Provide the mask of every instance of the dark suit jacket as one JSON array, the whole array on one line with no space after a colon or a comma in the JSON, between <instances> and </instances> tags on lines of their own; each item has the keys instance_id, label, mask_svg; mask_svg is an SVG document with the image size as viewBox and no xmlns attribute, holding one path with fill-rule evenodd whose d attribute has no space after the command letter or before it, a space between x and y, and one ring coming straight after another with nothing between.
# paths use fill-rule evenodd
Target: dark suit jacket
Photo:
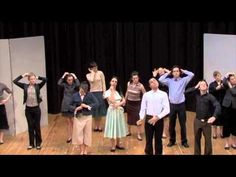
<instances>
[{"instance_id":1,"label":"dark suit jacket","mask_svg":"<svg viewBox=\"0 0 236 177\"><path fill-rule=\"evenodd\" d=\"M229 87L227 81L227 80L228 79L224 78L223 82L225 89L226 87L226 91L223 101L222 106L227 107L233 106L231 107L234 109L236 109L236 87L230 88Z\"/></svg>"},{"instance_id":2,"label":"dark suit jacket","mask_svg":"<svg viewBox=\"0 0 236 177\"><path fill-rule=\"evenodd\" d=\"M29 85L30 84L26 84L18 81L21 80L23 78L21 74L20 76L19 76L14 80L13 81L14 85L15 84L24 90L24 94L23 105L26 102L28 94L27 92ZM38 76L38 79L41 80L42 80L42 82L38 84L33 85L35 86L37 100L38 104L41 102L42 102L42 98L40 96L40 90L45 84L47 80L45 77L42 77Z\"/></svg>"},{"instance_id":3,"label":"dark suit jacket","mask_svg":"<svg viewBox=\"0 0 236 177\"><path fill-rule=\"evenodd\" d=\"M216 88L218 85L216 81L214 81L210 83L209 86L209 93L211 93L214 97L215 95L215 97L220 104L222 104L225 94L226 90L224 87L218 90L216 90ZM220 82L223 83L223 81Z\"/></svg>"},{"instance_id":4,"label":"dark suit jacket","mask_svg":"<svg viewBox=\"0 0 236 177\"><path fill-rule=\"evenodd\" d=\"M90 106L92 109L90 110L86 108L84 108L81 110L77 112L78 113L76 114L81 113L84 115L91 115L94 108L98 107L99 103L97 99L92 93L88 92L85 96L83 100L83 102L80 95L78 91L77 93L73 94L72 100L70 106L70 111L73 112L75 111L76 107L80 106L83 103Z\"/></svg>"}]
</instances>

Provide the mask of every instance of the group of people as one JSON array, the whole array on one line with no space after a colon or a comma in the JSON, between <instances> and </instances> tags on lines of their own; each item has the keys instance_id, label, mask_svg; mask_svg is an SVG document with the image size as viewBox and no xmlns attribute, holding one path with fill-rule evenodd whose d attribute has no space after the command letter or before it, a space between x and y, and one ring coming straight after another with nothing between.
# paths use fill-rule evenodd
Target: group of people
<instances>
[{"instance_id":1,"label":"group of people","mask_svg":"<svg viewBox=\"0 0 236 177\"><path fill-rule=\"evenodd\" d=\"M104 137L110 139L111 143L111 152L125 149L121 142L121 138L132 135L131 126L137 127L137 140L142 141L141 130L142 124L144 124L146 144L145 147L145 154L149 155L156 154L163 154L162 138L169 136L169 142L166 147L171 147L176 145L176 119L179 118L181 137L181 143L183 147L188 148L189 146L187 138L186 125L186 121L185 94L194 95L196 100L196 117L194 121L194 155L201 155L201 139L202 133L205 138L205 155L212 155L212 126L214 140L219 136L226 139L225 146L225 150L232 148L236 149L236 122L233 117L236 112L236 75L228 72L222 81L220 71L213 72L214 81L210 84L208 90L208 83L204 80L199 81L196 86L186 89L187 86L194 76L194 73L182 69L178 66L173 66L171 70L164 68L157 68L152 72L153 76L149 81L149 86L151 90L146 92L144 85L139 80L139 75L137 71L132 72L130 80L127 84L127 89L125 94L120 90L118 76L111 77L109 89L106 89L105 77L103 72L99 70L96 62L91 62L88 69L89 73L86 75L87 81L80 82L74 73L65 72L58 82L58 85L63 88L63 97L61 105L61 115L67 119L67 128L68 136L66 142L78 145L81 155L87 155L88 149L92 144L92 130L95 132L104 132ZM24 97L23 104L25 104L25 115L28 123L29 143L28 150L35 148L39 150L41 149L42 140L40 127L41 111L39 106L42 99L40 93L40 89L45 85L47 78L38 76L33 73L26 73L16 78L13 83L23 89ZM8 125L5 104L9 99L13 92L4 84L0 82L0 144L3 144L3 129L9 129ZM28 78L29 83L26 84L19 81L24 77ZM106 117L104 131L101 122L102 117ZM127 124L125 120L124 107L127 114ZM7 99L3 95L4 91L8 93ZM220 127L220 133L217 132L217 126ZM153 148L153 137L155 144L155 148ZM37 79L42 81L36 84ZM92 128L92 124L94 119L94 128ZM169 125L167 119L167 118L169 118Z\"/></svg>"}]
</instances>

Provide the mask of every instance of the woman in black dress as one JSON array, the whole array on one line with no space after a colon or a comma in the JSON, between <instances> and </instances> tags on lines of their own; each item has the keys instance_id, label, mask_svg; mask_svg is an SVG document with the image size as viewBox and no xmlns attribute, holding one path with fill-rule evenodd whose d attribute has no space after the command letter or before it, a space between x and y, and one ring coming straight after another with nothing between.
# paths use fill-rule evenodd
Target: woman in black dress
<instances>
[{"instance_id":1,"label":"woman in black dress","mask_svg":"<svg viewBox=\"0 0 236 177\"><path fill-rule=\"evenodd\" d=\"M0 82L0 145L4 143L3 139L4 135L4 134L3 130L7 130L9 129L9 125L8 124L6 111L5 104L9 99L12 93L12 91L4 84ZM4 91L8 93L8 94L7 98L4 98Z\"/></svg>"}]
</instances>

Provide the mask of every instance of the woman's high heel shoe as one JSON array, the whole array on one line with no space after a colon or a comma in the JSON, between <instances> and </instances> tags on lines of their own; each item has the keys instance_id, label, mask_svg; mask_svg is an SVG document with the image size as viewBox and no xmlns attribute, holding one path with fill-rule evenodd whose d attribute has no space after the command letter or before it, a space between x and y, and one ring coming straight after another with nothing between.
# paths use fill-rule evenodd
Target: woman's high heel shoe
<instances>
[{"instance_id":1,"label":"woman's high heel shoe","mask_svg":"<svg viewBox=\"0 0 236 177\"><path fill-rule=\"evenodd\" d=\"M73 138L68 138L70 139L67 139L66 143L71 143L72 139Z\"/></svg>"}]
</instances>

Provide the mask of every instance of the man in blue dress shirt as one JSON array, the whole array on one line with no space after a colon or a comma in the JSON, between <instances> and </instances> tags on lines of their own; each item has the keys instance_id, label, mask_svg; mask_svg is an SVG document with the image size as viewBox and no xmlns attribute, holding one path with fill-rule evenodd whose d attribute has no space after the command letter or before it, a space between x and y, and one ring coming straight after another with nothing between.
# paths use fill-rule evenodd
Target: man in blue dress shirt
<instances>
[{"instance_id":1,"label":"man in blue dress shirt","mask_svg":"<svg viewBox=\"0 0 236 177\"><path fill-rule=\"evenodd\" d=\"M182 145L186 148L190 147L189 146L187 142L186 127L186 119L185 98L185 94L184 96L185 89L187 85L191 80L194 76L194 73L191 72L186 70L181 69L179 66L172 66L174 67L170 71L166 70L166 73L159 78L159 81L163 84L167 86L168 86L169 90L170 110L169 119L169 128L170 138L169 142L166 146L170 147L176 144L176 132L175 130L176 122L177 114L179 119L181 130L181 141ZM184 74L187 75L184 77L180 77ZM169 75L173 77L168 77Z\"/></svg>"}]
</instances>

